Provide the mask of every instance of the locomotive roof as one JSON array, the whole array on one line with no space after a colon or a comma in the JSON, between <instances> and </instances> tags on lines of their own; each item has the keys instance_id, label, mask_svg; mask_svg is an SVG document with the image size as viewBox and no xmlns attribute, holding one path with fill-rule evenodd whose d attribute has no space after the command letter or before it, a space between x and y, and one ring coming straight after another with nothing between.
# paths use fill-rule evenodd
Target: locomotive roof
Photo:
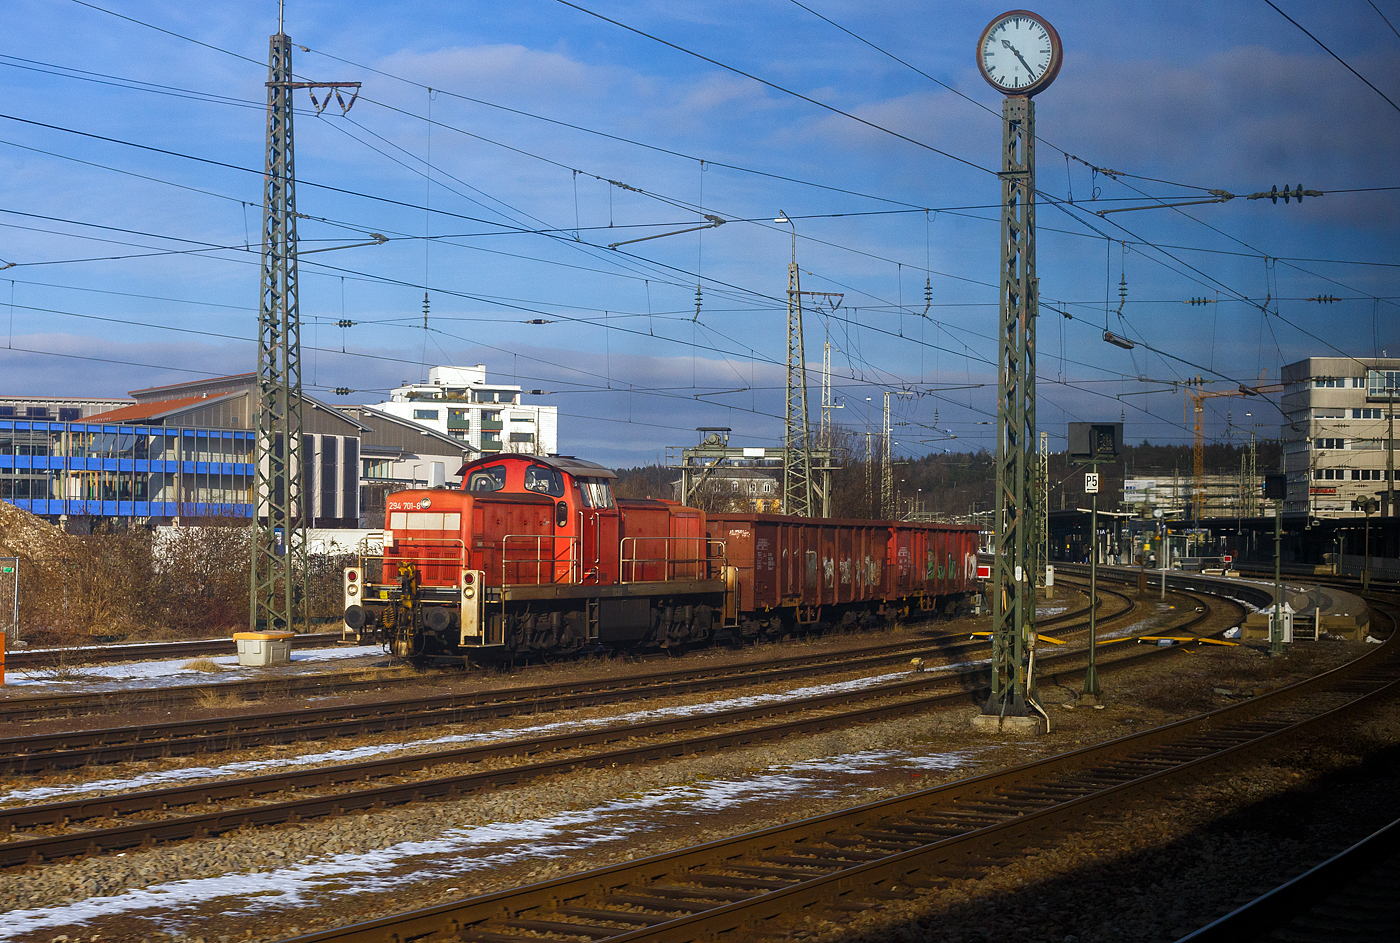
<instances>
[{"instance_id":1,"label":"locomotive roof","mask_svg":"<svg viewBox=\"0 0 1400 943\"><path fill-rule=\"evenodd\" d=\"M457 474L464 476L470 469L509 459L533 462L551 467L578 477L607 478L618 478L616 472L596 463L571 456L547 456L519 453L501 453L493 456L479 458L464 464Z\"/></svg>"}]
</instances>

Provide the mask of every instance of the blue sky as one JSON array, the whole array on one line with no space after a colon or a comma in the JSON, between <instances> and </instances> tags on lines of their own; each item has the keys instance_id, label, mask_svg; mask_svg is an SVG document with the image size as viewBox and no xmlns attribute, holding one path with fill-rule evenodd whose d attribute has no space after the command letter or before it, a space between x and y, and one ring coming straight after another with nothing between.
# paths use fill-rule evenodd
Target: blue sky
<instances>
[{"instance_id":1,"label":"blue sky","mask_svg":"<svg viewBox=\"0 0 1400 943\"><path fill-rule=\"evenodd\" d=\"M863 433L884 391L917 392L895 400L899 454L990 447L995 400L1000 101L975 68L974 42L1002 3L589 0L579 6L870 122L860 123L553 0L448 4L291 0L285 16L297 73L306 80L363 82L353 110L316 115L301 92L295 130L303 250L390 236L388 244L305 256L301 266L304 378L311 393L332 402L374 402L433 363L486 364L494 379L547 390L560 411L561 450L616 465L647 463L695 439L695 426L732 426L736 444L781 441L786 282L793 230L772 221L781 208L794 221L803 289L844 295L835 312L809 310L805 321L812 421L817 422L823 340L830 335L838 423ZM1187 441L1180 393L1157 392L1198 373L1222 390L1306 356L1397 352L1399 174L1400 94L1400 2L1274 0L1323 46L1264 2L1053 2L1034 7L1059 29L1066 55L1058 80L1037 99L1040 426L1061 443L1066 420L1125 420L1130 440ZM277 3L192 4L123 0L9 0L0 66L0 260L0 392L116 396L137 388L254 369L267 47ZM1210 402L1206 433L1214 442L1277 434L1277 411L1223 398ZM1329 193L1301 204L1247 201L1096 216L1097 209L1299 185ZM610 243L697 226L708 213L724 226L610 249ZM1102 342L1104 326L1141 344L1130 352Z\"/></svg>"}]
</instances>

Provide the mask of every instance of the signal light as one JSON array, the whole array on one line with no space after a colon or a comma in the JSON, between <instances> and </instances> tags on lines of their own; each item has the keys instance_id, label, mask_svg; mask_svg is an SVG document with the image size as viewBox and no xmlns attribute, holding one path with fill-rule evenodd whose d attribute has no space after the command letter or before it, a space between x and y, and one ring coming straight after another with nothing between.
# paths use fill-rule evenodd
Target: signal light
<instances>
[{"instance_id":1,"label":"signal light","mask_svg":"<svg viewBox=\"0 0 1400 943\"><path fill-rule=\"evenodd\" d=\"M466 572L463 576L463 580L465 585L472 585L474 582L474 574L470 572Z\"/></svg>"},{"instance_id":2,"label":"signal light","mask_svg":"<svg viewBox=\"0 0 1400 943\"><path fill-rule=\"evenodd\" d=\"M346 576L347 580L352 583L357 581L359 575L357 571L353 570L348 570Z\"/></svg>"}]
</instances>

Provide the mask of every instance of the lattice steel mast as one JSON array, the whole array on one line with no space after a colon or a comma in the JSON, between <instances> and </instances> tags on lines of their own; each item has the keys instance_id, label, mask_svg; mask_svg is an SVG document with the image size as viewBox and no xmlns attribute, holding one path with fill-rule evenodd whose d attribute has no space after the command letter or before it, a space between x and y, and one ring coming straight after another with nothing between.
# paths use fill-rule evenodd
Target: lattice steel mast
<instances>
[{"instance_id":1,"label":"lattice steel mast","mask_svg":"<svg viewBox=\"0 0 1400 943\"><path fill-rule=\"evenodd\" d=\"M345 112L351 107L340 98L339 88L359 88L359 83L310 83L293 81L290 39L284 32L279 14L279 30L270 39L258 353L254 504L250 593L250 627L255 630L293 630L298 621L298 612L307 597L306 530L309 507L304 497L302 425L302 397L293 132L293 93L296 88L327 89L325 101L317 101L313 90L312 102L319 112L328 105L332 92Z\"/></svg>"},{"instance_id":2,"label":"lattice steel mast","mask_svg":"<svg viewBox=\"0 0 1400 943\"><path fill-rule=\"evenodd\" d=\"M259 329L254 508L258 519L254 522L250 625L254 629L280 630L294 627L297 606L305 596L305 506L301 493L301 381L296 244L295 180L294 176L291 41L280 29L270 40Z\"/></svg>"},{"instance_id":3,"label":"lattice steel mast","mask_svg":"<svg viewBox=\"0 0 1400 943\"><path fill-rule=\"evenodd\" d=\"M785 439L783 513L806 517L814 516L810 434L799 272L796 260L796 233L793 227L792 256L788 271L787 365L786 374ZM791 223L783 213L777 221Z\"/></svg>"},{"instance_id":4,"label":"lattice steel mast","mask_svg":"<svg viewBox=\"0 0 1400 943\"><path fill-rule=\"evenodd\" d=\"M1007 96L1003 105L1004 125L1002 187L999 386L996 461L996 541L992 583L992 690L983 713L1011 716L1026 716L1027 664L1035 628L1035 591L1032 451L1035 433L1035 319L1037 315L1034 228L1034 103L1028 96Z\"/></svg>"}]
</instances>

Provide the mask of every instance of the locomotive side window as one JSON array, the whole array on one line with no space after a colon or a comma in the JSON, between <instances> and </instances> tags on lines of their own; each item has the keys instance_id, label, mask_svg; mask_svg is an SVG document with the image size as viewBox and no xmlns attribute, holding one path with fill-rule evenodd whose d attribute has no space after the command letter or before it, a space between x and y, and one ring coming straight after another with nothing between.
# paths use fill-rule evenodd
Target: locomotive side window
<instances>
[{"instance_id":1,"label":"locomotive side window","mask_svg":"<svg viewBox=\"0 0 1400 943\"><path fill-rule=\"evenodd\" d=\"M609 483L604 479L580 478L579 485L582 502L585 507L604 509L612 508L614 504Z\"/></svg>"},{"instance_id":2,"label":"locomotive side window","mask_svg":"<svg viewBox=\"0 0 1400 943\"><path fill-rule=\"evenodd\" d=\"M474 492L486 492L502 490L505 486L506 478L506 466L492 466L475 471L469 477L466 490Z\"/></svg>"},{"instance_id":3,"label":"locomotive side window","mask_svg":"<svg viewBox=\"0 0 1400 943\"><path fill-rule=\"evenodd\" d=\"M564 492L562 477L557 470L533 465L526 468L524 476L524 486L526 490L558 497L562 496Z\"/></svg>"}]
</instances>

